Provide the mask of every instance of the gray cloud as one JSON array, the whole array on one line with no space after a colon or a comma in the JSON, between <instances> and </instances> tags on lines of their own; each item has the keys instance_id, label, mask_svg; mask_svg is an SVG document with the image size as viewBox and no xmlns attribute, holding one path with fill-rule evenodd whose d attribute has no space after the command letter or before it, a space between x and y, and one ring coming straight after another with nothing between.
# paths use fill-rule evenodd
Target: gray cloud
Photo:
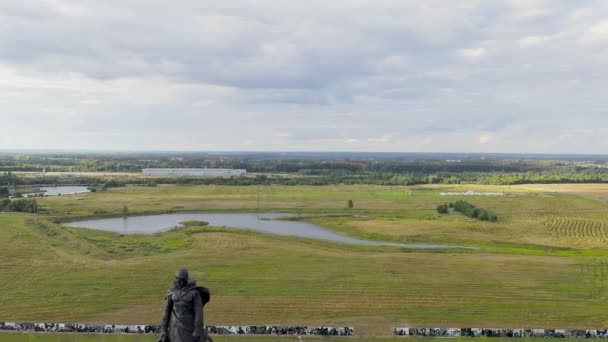
<instances>
[{"instance_id":1,"label":"gray cloud","mask_svg":"<svg viewBox=\"0 0 608 342\"><path fill-rule=\"evenodd\" d=\"M605 153L608 142L603 131L608 109L604 93L608 86L608 4L603 1L528 0L447 2L443 1L328 1L248 2L181 1L176 4L158 1L78 1L52 0L36 2L9 1L0 2L0 122L12 135L0 136L0 146L8 148L36 147L126 149L210 149L456 151Z\"/></svg>"}]
</instances>

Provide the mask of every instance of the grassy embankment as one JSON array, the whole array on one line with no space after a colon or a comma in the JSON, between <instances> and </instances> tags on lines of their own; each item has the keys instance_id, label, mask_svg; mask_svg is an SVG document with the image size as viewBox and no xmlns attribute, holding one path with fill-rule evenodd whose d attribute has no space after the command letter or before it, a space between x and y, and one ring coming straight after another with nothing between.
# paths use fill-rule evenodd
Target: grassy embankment
<instances>
[{"instance_id":1,"label":"grassy embankment","mask_svg":"<svg viewBox=\"0 0 608 342\"><path fill-rule=\"evenodd\" d=\"M122 188L100 193L39 199L40 204L48 210L48 215L0 214L0 249L4 266L0 271L0 320L153 323L159 320L163 295L175 268L186 266L215 294L206 312L208 324L293 324L354 326L360 335L390 335L392 326L427 326L600 327L608 323L603 317L605 296L603 278L606 274L604 224L608 208L600 202L572 196L516 188L501 188L511 195L499 198L469 198L469 202L498 214L499 223L480 222L457 214L440 216L433 210L438 203L455 200L438 196L440 190L496 190L481 186L409 187L336 186L328 187L239 187L163 186ZM387 247L359 247L200 226L152 236L129 236L78 229L67 229L51 221L90 216L120 215L126 204L130 214L175 211L270 211L317 214L354 213L365 217L314 217L310 221L351 235L381 240L481 245L493 249L474 252L456 251L429 252ZM344 209L349 198L356 203L353 211ZM572 222L583 222L581 227L568 225Z\"/></svg>"}]
</instances>

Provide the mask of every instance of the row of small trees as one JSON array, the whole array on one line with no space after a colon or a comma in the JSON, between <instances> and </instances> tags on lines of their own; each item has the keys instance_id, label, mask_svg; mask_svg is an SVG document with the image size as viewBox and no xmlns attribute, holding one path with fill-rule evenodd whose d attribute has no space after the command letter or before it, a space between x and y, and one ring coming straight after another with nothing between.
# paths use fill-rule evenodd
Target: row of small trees
<instances>
[{"instance_id":1,"label":"row of small trees","mask_svg":"<svg viewBox=\"0 0 608 342\"><path fill-rule=\"evenodd\" d=\"M451 202L447 204L442 204L437 207L437 212L441 214L445 214L449 213L451 208L454 211L460 212L465 215L471 218L476 218L480 220L485 221L496 222L498 219L495 214L484 209L478 208L471 204L463 200L459 200L455 202Z\"/></svg>"},{"instance_id":2,"label":"row of small trees","mask_svg":"<svg viewBox=\"0 0 608 342\"><path fill-rule=\"evenodd\" d=\"M449 212L449 208L452 208L453 204L454 203L449 203L449 205L447 204L441 204L437 206L437 212L440 214L448 214Z\"/></svg>"},{"instance_id":3,"label":"row of small trees","mask_svg":"<svg viewBox=\"0 0 608 342\"><path fill-rule=\"evenodd\" d=\"M37 213L38 211L38 205L35 199L18 199L12 200L8 199L0 200L0 211L11 212L16 212Z\"/></svg>"}]
</instances>

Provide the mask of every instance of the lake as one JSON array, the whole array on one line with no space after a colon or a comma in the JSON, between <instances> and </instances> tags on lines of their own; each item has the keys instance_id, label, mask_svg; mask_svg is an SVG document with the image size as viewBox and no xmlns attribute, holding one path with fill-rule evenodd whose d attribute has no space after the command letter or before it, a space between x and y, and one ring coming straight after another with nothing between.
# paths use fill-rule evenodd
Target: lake
<instances>
[{"instance_id":1,"label":"lake","mask_svg":"<svg viewBox=\"0 0 608 342\"><path fill-rule=\"evenodd\" d=\"M23 194L24 197L29 197L41 194L44 194L44 196L54 196L72 194L85 193L90 192L87 186L57 186L53 187L44 187L34 188L34 192L31 193Z\"/></svg>"},{"instance_id":2,"label":"lake","mask_svg":"<svg viewBox=\"0 0 608 342\"><path fill-rule=\"evenodd\" d=\"M110 231L122 234L151 234L169 230L180 225L180 222L195 220L208 222L210 226L219 226L246 229L279 235L294 236L305 238L311 238L334 242L363 245L378 245L414 248L464 248L475 249L471 247L454 246L431 244L410 244L374 241L353 238L341 235L334 232L308 222L277 220L277 218L293 215L282 213L266 213L262 214L246 213L175 213L169 214L134 216L119 218L97 219L71 222L63 224L72 227Z\"/></svg>"}]
</instances>

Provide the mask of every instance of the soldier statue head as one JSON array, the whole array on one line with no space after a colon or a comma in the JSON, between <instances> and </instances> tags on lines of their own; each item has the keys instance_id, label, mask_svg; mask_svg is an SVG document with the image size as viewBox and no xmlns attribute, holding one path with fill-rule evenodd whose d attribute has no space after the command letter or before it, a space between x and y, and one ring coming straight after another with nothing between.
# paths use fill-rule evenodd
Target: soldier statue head
<instances>
[{"instance_id":1,"label":"soldier statue head","mask_svg":"<svg viewBox=\"0 0 608 342\"><path fill-rule=\"evenodd\" d=\"M186 286L188 284L189 276L188 270L184 268L182 268L176 271L176 285L177 285L182 288Z\"/></svg>"}]
</instances>

